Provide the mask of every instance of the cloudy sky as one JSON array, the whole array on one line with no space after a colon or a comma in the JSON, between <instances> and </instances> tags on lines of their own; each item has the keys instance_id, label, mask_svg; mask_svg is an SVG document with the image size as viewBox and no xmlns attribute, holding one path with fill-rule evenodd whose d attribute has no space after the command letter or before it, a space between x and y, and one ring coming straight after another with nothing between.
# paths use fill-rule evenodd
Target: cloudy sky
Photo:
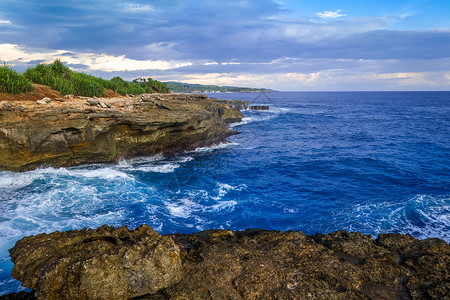
<instances>
[{"instance_id":1,"label":"cloudy sky","mask_svg":"<svg viewBox=\"0 0 450 300\"><path fill-rule=\"evenodd\" d=\"M8 63L20 72L37 63L60 59L73 69L109 79L117 75L129 80L142 76L165 81L272 88L278 90L302 91L341 90L450 90L450 0L444 0L234 0L94 0L0 0L0 60Z\"/></svg>"}]
</instances>

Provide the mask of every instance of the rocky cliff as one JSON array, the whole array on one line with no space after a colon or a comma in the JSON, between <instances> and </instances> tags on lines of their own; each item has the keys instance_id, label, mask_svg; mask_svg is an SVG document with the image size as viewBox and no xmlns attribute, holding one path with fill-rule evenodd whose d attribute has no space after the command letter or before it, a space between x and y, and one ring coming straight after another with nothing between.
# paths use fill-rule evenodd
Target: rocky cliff
<instances>
[{"instance_id":1,"label":"rocky cliff","mask_svg":"<svg viewBox=\"0 0 450 300\"><path fill-rule=\"evenodd\" d=\"M221 141L235 132L228 130L227 123L240 120L243 116L238 110L232 109L223 101L214 100L202 95L180 95L170 94L158 95L153 94L130 98L88 99L65 98L44 99L27 103L2 101L0 107L0 170L23 171L42 166L70 166L84 163L113 162L125 156L148 155L163 151L174 151L206 145Z\"/></svg>"},{"instance_id":2,"label":"rocky cliff","mask_svg":"<svg viewBox=\"0 0 450 300\"><path fill-rule=\"evenodd\" d=\"M394 234L380 234L376 240L361 233L340 231L324 235L320 234L309 236L299 232L289 232L254 230L235 232L227 230L211 230L188 235L180 234L161 236L145 225L133 230L103 226L96 230L58 232L23 238L10 251L14 267L12 275L34 291L39 299L125 299L137 297L141 299L450 299L450 245L439 239L418 240L408 235ZM34 297L30 294L3 297L7 299Z\"/></svg>"}]
</instances>

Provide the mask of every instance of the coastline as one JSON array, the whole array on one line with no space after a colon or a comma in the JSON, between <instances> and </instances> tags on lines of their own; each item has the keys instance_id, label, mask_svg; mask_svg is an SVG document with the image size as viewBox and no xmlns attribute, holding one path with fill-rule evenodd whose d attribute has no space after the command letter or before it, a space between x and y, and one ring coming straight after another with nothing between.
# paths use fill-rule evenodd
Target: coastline
<instances>
[{"instance_id":1,"label":"coastline","mask_svg":"<svg viewBox=\"0 0 450 300\"><path fill-rule=\"evenodd\" d=\"M236 132L228 128L227 124L241 120L243 116L239 110L230 108L232 102L209 98L204 95L149 94L136 97L106 98L97 99L91 98L58 98L47 103L41 100L26 103L21 101L7 105L0 113L0 170L17 171L25 171L44 166L63 167L91 163L115 162L123 158L193 149L202 146L206 146L223 141Z\"/></svg>"},{"instance_id":2,"label":"coastline","mask_svg":"<svg viewBox=\"0 0 450 300\"><path fill-rule=\"evenodd\" d=\"M339 231L327 234L307 235L299 231L270 231L258 229L248 229L244 231L212 230L189 234L160 235L149 226L143 225L133 230L124 227L114 228L105 225L97 229L86 229L37 235L23 238L10 251L12 260L15 264L12 275L35 292L6 295L0 299L47 299L126 299L138 297L142 299L250 299L270 297L281 299L396 299L444 299L450 290L450 280L447 267L450 263L450 247L445 241L438 239L418 240L410 236L401 234L381 234L374 240L371 236L356 232Z\"/></svg>"},{"instance_id":3,"label":"coastline","mask_svg":"<svg viewBox=\"0 0 450 300\"><path fill-rule=\"evenodd\" d=\"M349 254L349 248L347 242L352 240L359 241L359 234L354 234L352 233L348 234L344 233L342 234L335 234L335 236L339 236L339 240L343 240L346 242L340 246L338 245L334 245L335 241L331 242L320 242L319 244L325 246L330 251L338 253L341 251L346 255L351 255L349 256L338 256L338 258L332 258L326 261L320 261L328 266L332 266L345 262L349 263L354 264L356 268L360 268L362 265L374 267L381 266L376 264L369 265L370 262L381 260L387 260L392 262L392 258L395 258L395 262L394 266L400 268L401 272L407 272L406 276L407 280L405 281L404 273L398 273L402 275L396 278L395 280L395 276L390 278L394 278L394 284L391 283L386 286L381 285L379 281L368 282L366 281L363 282L363 287L359 288L366 293L368 293L372 296L367 296L365 297L376 298L377 294L380 298L380 295L389 295L389 299L402 299L401 294L406 298L420 299L423 298L443 298L436 294L439 289L445 292L449 289L444 285L439 287L434 281L427 285L427 283L423 282L422 279L417 279L417 273L414 273L418 270L413 270L407 269L412 266L416 269L422 267L422 263L426 265L435 266L440 264L443 262L448 265L448 262L446 261L448 254L447 248L449 244L445 244L438 242L435 246L433 240L417 241L419 240L414 241L414 239L409 236L405 235L399 235L402 238L398 238L397 239L397 235L394 235L396 238L391 240L399 247L394 249L391 253L389 257L382 256L378 256L379 253L375 255L375 258L368 258L366 257L362 258L356 255ZM191 244L181 243L182 246L187 245L194 251L199 251L197 247L201 247L206 246L201 249L210 249L214 244L214 249L216 248L225 247L221 241L217 245L216 242L218 241L217 236L220 236L222 231L212 231L217 234L212 236L204 232L201 232L193 234L183 235L179 235L175 234L175 236L186 236L182 240L194 241L194 245ZM301 281L302 285L298 285L299 280L295 282L287 281L291 272L282 278L285 278L281 281L279 281L280 285L289 289L289 288L298 289L302 288L305 284ZM175 293L175 286L171 286L166 289L161 290L157 292L153 295L147 295L148 299L157 298L159 297L164 299L168 297L169 293ZM387 264L388 265L384 265L379 269L374 269L373 276L381 277L388 273L392 270L391 265ZM281 243L283 243L286 236L289 232L285 235L281 235L275 242L268 244L263 244L258 242L257 244L265 245L266 250L269 251ZM203 278L216 271L220 273L220 269L212 269L215 271L206 270L202 273L199 273L198 276ZM253 256L247 257L246 255L251 251L242 252L242 256L237 257L238 261L252 259ZM184 209L187 207L178 204L174 200L175 204L169 208L171 208L179 213L180 209ZM424 285L418 290L414 288L409 288L409 285L413 285L419 282ZM225 234L226 240L236 240L232 233ZM328 273L325 273L320 275L324 276L322 277L332 280L330 284L335 283L333 277L330 278ZM440 282L444 282L445 283L449 281L445 274L444 270L440 276L444 274L444 277L440 278ZM433 256L434 254L429 253L428 250L432 252L436 250L438 252L443 254L442 257ZM313 232L308 232L309 236L316 242L321 238L316 238ZM118 198L107 196L109 197L105 197L105 201L117 201ZM292 264L298 264L298 260L291 260L291 257L287 257L286 262L288 261ZM424 278L435 278L432 273L426 274L421 274ZM376 231L376 233L381 232L400 232L384 228L384 230ZM424 203L425 201L429 201L420 196L416 203ZM186 283L185 279L181 280L185 283L184 287L189 287L193 286L190 281ZM211 245L208 244L207 247L201 240L206 239L211 241ZM240 232L233 232L240 238L247 235ZM337 291L339 298L345 291L340 287L338 291ZM384 207L376 206L369 209L380 211ZM364 295L358 294L353 298L359 299L364 299ZM204 259L204 257L208 257L206 252L200 255L200 259ZM312 298L308 294L297 297L300 298ZM244 138L245 134L241 136L236 136L232 138L233 140L237 138L237 139ZM217 221L214 226L209 228L221 228ZM278 264L273 264L275 270L278 266L282 266L282 262ZM260 255L264 257L270 255L269 252L263 252L265 253ZM361 275L363 279L366 279L366 276L370 276L362 272ZM91 201L91 197L84 197L87 203ZM253 223L246 226L262 226L259 224ZM328 289L322 293L328 296L330 295ZM414 249L418 251L416 252L406 251L406 249ZM306 259L313 259L310 261L314 262L314 256L310 256ZM228 184L234 185L232 181L224 181ZM220 213L216 213L215 219L219 218ZM183 217L190 216L189 213L184 213ZM90 225L83 225L73 228L80 228L84 226L92 226ZM338 227L333 230L338 230L341 228L346 228L343 226ZM304 251L304 248L294 248L300 251ZM374 245L379 246L379 241L375 241ZM91 227L94 228L104 223L101 223ZM430 236L435 236L442 237L435 233L434 235L427 235ZM440 252L440 248L444 248L445 252ZM347 230L362 230L360 229L352 229L347 228ZM290 247L287 251L287 253L292 252ZM352 268L349 270L352 272L357 272ZM438 244L442 244L443 246L434 247ZM273 277L270 273L267 278L271 278ZM361 247L361 244L357 241L358 247ZM246 133L244 126L241 130ZM226 228L232 228L234 227L228 226L223 227ZM256 285L263 284L257 281ZM382 215L381 211L376 216ZM224 256L227 257L228 253L224 253ZM314 292L310 295L317 296ZM146 223L146 221L141 221L142 222L139 224ZM418 244L423 245L418 248L417 247ZM390 293L397 293L395 294L385 294L389 292ZM135 228L134 224L129 226ZM179 231L173 230L172 232L181 232ZM319 231L324 233L330 231ZM192 258L197 260L198 256ZM112 182L117 180L117 176L116 179L110 181ZM264 130L268 129L265 126L263 129ZM265 137L265 142L267 142L267 137ZM230 194L230 198L235 195ZM184 195L181 195L180 198L185 197ZM342 284L340 285L346 287L348 286ZM26 203L26 198L24 196L23 201L24 199ZM230 215L236 212L232 211ZM242 227L238 229L242 229L247 227ZM245 268L247 266L242 262ZM348 271L349 269L344 269L344 273L346 270ZM268 264L263 263L266 267ZM16 174L8 174L14 176ZM355 218L354 214L351 218ZM262 227L262 228L270 229L266 227ZM224 280L221 278L216 280ZM352 298L352 296L350 296L346 298ZM154 203L149 204L154 206ZM415 212L415 209L410 211ZM262 236L267 237L267 234ZM433 293L434 296L429 296ZM33 234L38 232L36 230ZM404 233L406 231L399 231ZM221 266L221 268L227 268L225 267ZM293 270L292 274L296 272ZM292 199L287 197L286 199ZM169 199L172 201L175 199ZM187 206L190 203L186 203ZM296 235L299 235L298 231ZM328 234L324 236L330 236ZM266 238L260 238L263 240ZM410 257L407 255L413 255ZM352 266L347 264L346 266ZM357 282L361 283L361 281L357 281ZM316 297L320 298L320 295ZM213 203L215 206L216 202ZM196 229L199 230L204 230L202 229ZM282 230L287 230L285 229L279 229ZM367 230L365 233L368 234ZM213 197L217 195L212 195ZM197 216L193 214L192 216ZM190 251L192 250L186 250L186 251ZM311 277L316 275L311 275ZM104 180L101 181L104 183ZM237 229L235 226L234 229ZM246 289L242 288L241 290ZM167 231L164 233L168 233ZM379 236L383 236L382 234ZM411 245L415 244L415 246ZM421 261L419 264L419 260ZM249 275L250 277L253 275ZM112 241L111 239L108 240ZM409 262L414 261L411 263Z\"/></svg>"}]
</instances>

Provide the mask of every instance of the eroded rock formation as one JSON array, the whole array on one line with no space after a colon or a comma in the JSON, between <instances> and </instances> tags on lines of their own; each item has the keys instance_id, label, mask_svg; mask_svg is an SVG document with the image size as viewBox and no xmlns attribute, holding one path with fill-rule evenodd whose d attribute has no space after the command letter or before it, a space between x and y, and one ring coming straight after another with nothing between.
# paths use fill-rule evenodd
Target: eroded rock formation
<instances>
[{"instance_id":1,"label":"eroded rock formation","mask_svg":"<svg viewBox=\"0 0 450 300\"><path fill-rule=\"evenodd\" d=\"M410 236L398 234L382 234L375 240L361 233L336 232L325 235L308 236L300 232L289 232L254 230L235 232L227 230L211 230L188 235L182 234L160 236L146 225L133 231L125 228L102 227L96 230L58 232L21 239L10 252L14 264L13 277L23 282L24 286L34 289L37 297L44 299L124 299L138 296L142 299L447 299L450 294L450 245L439 239L418 240Z\"/></svg>"},{"instance_id":2,"label":"eroded rock formation","mask_svg":"<svg viewBox=\"0 0 450 300\"><path fill-rule=\"evenodd\" d=\"M37 290L39 298L46 299L126 299L156 292L172 285L181 280L183 273L180 255L180 248L169 236L161 236L148 226L142 226L131 232L124 227L116 229L104 226L96 230L87 230L38 235L27 240L19 241L16 246L10 253L16 263L12 276L23 279L23 285Z\"/></svg>"},{"instance_id":3,"label":"eroded rock formation","mask_svg":"<svg viewBox=\"0 0 450 300\"><path fill-rule=\"evenodd\" d=\"M27 104L27 110L5 109L0 110L0 170L22 171L42 166L70 166L84 163L113 162L125 156L148 155L163 151L174 151L193 148L218 142L235 133L227 128L227 123L240 120L243 116L240 111L233 109L223 101L211 99L203 95L185 95L165 94L163 95L150 95L146 97L101 99L103 100L87 99L91 102L97 101L100 105L93 105L84 99L69 99L65 102L53 101L45 105L40 105L35 103ZM5 103L1 106L8 108L13 102Z\"/></svg>"}]
</instances>

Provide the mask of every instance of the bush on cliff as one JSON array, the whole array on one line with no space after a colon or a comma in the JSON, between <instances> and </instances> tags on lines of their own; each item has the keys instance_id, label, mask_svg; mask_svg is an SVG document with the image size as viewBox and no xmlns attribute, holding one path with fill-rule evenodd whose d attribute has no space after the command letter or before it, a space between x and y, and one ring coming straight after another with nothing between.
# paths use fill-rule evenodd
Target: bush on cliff
<instances>
[{"instance_id":1,"label":"bush on cliff","mask_svg":"<svg viewBox=\"0 0 450 300\"><path fill-rule=\"evenodd\" d=\"M25 71L24 76L31 81L38 84L48 85L53 89L58 91L64 95L71 94L83 96L104 96L104 88L102 84L102 79L89 75L72 71L59 60L55 60L52 64L47 65L43 64L38 64L37 66L30 68Z\"/></svg>"},{"instance_id":2,"label":"bush on cliff","mask_svg":"<svg viewBox=\"0 0 450 300\"><path fill-rule=\"evenodd\" d=\"M151 78L145 79L146 78L141 78L133 80L133 82L128 82L119 77L114 77L109 81L110 85L108 88L122 95L131 94L154 93L171 93L170 89L164 84L158 81Z\"/></svg>"},{"instance_id":3,"label":"bush on cliff","mask_svg":"<svg viewBox=\"0 0 450 300\"><path fill-rule=\"evenodd\" d=\"M110 82L109 89L110 89L120 94L121 95L133 94L137 94L148 93L148 90L139 85L135 83L128 82L119 77L115 77L108 81Z\"/></svg>"},{"instance_id":4,"label":"bush on cliff","mask_svg":"<svg viewBox=\"0 0 450 300\"><path fill-rule=\"evenodd\" d=\"M52 64L40 64L32 68L27 69L23 75L32 82L49 86L64 95L71 94L81 96L105 96L105 89L109 89L122 95L133 94L152 93L156 92L167 93L171 91L162 83L150 78L141 82L128 82L119 77L115 77L110 80L107 80L83 73L75 72L71 70L59 60L55 60Z\"/></svg>"},{"instance_id":5,"label":"bush on cliff","mask_svg":"<svg viewBox=\"0 0 450 300\"><path fill-rule=\"evenodd\" d=\"M133 83L139 84L141 86L145 88L146 88L148 93L154 93L152 92L159 93L170 93L171 91L168 86L167 86L163 83L156 80L151 79L153 78L148 78L147 80L144 78L141 78L133 80Z\"/></svg>"},{"instance_id":6,"label":"bush on cliff","mask_svg":"<svg viewBox=\"0 0 450 300\"><path fill-rule=\"evenodd\" d=\"M30 82L22 75L18 73L11 69L8 65L4 64L4 65L0 66L0 93L4 93L15 94L23 93L31 91L34 89Z\"/></svg>"}]
</instances>

